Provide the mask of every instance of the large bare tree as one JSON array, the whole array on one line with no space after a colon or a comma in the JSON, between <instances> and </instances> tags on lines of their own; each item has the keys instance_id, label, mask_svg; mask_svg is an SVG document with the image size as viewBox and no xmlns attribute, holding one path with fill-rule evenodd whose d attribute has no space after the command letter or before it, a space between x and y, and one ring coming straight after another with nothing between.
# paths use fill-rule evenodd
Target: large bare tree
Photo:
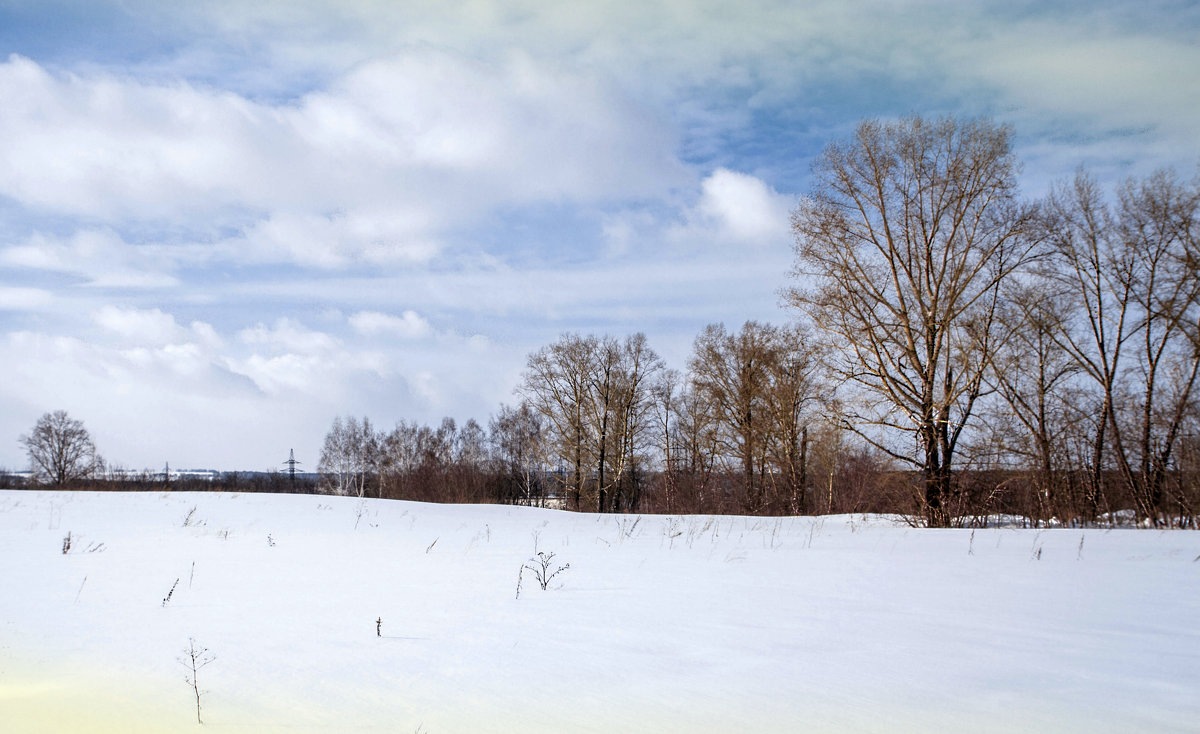
<instances>
[{"instance_id":1,"label":"large bare tree","mask_svg":"<svg viewBox=\"0 0 1200 734\"><path fill-rule=\"evenodd\" d=\"M82 422L71 418L66 411L58 410L41 415L30 434L21 436L19 440L26 450L35 480L57 486L63 486L92 476L100 463L94 443Z\"/></svg>"},{"instance_id":2,"label":"large bare tree","mask_svg":"<svg viewBox=\"0 0 1200 734\"><path fill-rule=\"evenodd\" d=\"M1010 129L985 120L925 119L914 117L892 122L863 121L850 140L829 145L815 163L813 188L792 214L798 284L789 292L789 301L806 312L834 347L836 375L855 391L855 408L846 424L893 457L918 468L924 475L924 509L929 525L946 525L950 519L945 502L952 488L952 470L959 441L983 390L984 354L991 349L995 326L994 315L1001 283L1024 264L1032 248L1027 233L1031 213L1017 199ZM897 442L896 433L910 437Z\"/></svg>"}]
</instances>

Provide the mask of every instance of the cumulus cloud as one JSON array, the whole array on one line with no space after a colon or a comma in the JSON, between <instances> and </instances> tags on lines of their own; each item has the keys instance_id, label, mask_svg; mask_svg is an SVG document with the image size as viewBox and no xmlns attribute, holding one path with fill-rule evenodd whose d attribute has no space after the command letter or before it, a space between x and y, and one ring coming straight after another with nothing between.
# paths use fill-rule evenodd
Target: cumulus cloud
<instances>
[{"instance_id":1,"label":"cumulus cloud","mask_svg":"<svg viewBox=\"0 0 1200 734\"><path fill-rule=\"evenodd\" d=\"M759 178L719 167L702 182L702 193L695 210L703 220L715 225L720 233L744 243L773 244L786 237L789 230L789 212L794 203L791 197L779 194Z\"/></svg>"},{"instance_id":2,"label":"cumulus cloud","mask_svg":"<svg viewBox=\"0 0 1200 734\"><path fill-rule=\"evenodd\" d=\"M145 310L129 309L108 305L99 309L93 314L93 318L98 325L107 330L127 339L156 343L169 343L180 339L183 332L173 316L156 309Z\"/></svg>"},{"instance_id":3,"label":"cumulus cloud","mask_svg":"<svg viewBox=\"0 0 1200 734\"><path fill-rule=\"evenodd\" d=\"M199 321L194 321L186 328L180 325L173 315L156 308L150 309L124 308L107 303L92 313L92 319L100 327L126 341L140 344L173 345L178 348L188 346L198 348L216 348L222 346L222 340L212 325Z\"/></svg>"},{"instance_id":4,"label":"cumulus cloud","mask_svg":"<svg viewBox=\"0 0 1200 734\"><path fill-rule=\"evenodd\" d=\"M290 103L259 103L230 92L180 82L163 84L101 74L53 74L33 61L15 55L0 66L0 96L12 102L0 108L0 136L23 144L0 148L0 193L27 207L114 224L169 221L202 232L240 232L235 238L215 237L214 254L246 259L292 261L315 267L337 267L352 262L425 261L438 250L439 231L496 207L545 199L584 200L660 194L687 177L673 154L668 125L615 89L587 76L561 71L516 53L492 66L452 54L420 49L363 63L328 85ZM42 241L8 256L47 268L70 260Z\"/></svg>"},{"instance_id":5,"label":"cumulus cloud","mask_svg":"<svg viewBox=\"0 0 1200 734\"><path fill-rule=\"evenodd\" d=\"M274 351L299 353L307 355L333 352L339 349L341 341L328 334L309 329L297 321L281 316L271 327L261 323L239 331L238 337L243 343L254 346L262 346Z\"/></svg>"},{"instance_id":6,"label":"cumulus cloud","mask_svg":"<svg viewBox=\"0 0 1200 734\"><path fill-rule=\"evenodd\" d=\"M429 321L413 310L405 310L399 317L375 311L364 311L356 313L349 317L349 323L354 330L360 334L368 336L391 335L407 339L414 339L428 336L433 333L433 328Z\"/></svg>"}]
</instances>

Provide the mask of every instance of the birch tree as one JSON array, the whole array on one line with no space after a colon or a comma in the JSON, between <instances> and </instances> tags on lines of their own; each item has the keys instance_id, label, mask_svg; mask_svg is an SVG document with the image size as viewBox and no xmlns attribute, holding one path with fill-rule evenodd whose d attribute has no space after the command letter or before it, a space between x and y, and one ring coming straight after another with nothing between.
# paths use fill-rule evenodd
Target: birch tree
<instances>
[{"instance_id":1,"label":"birch tree","mask_svg":"<svg viewBox=\"0 0 1200 734\"><path fill-rule=\"evenodd\" d=\"M345 419L337 415L324 440L318 466L326 490L333 494L365 497L368 480L373 478L379 482L379 493L382 497L382 483L379 476L382 472L381 438L373 428L368 418L364 417L361 421L351 415Z\"/></svg>"}]
</instances>

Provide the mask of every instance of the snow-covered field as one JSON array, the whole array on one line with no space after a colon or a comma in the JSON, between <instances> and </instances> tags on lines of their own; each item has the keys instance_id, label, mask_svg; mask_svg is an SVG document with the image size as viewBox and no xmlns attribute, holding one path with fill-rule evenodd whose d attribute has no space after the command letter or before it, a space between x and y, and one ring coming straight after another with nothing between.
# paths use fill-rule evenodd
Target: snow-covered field
<instances>
[{"instance_id":1,"label":"snow-covered field","mask_svg":"<svg viewBox=\"0 0 1200 734\"><path fill-rule=\"evenodd\" d=\"M205 729L235 732L1075 732L1200 732L1200 532L1131 530L917 530L880 518L846 517L778 519L591 515L502 506L450 506L310 496L16 492L0 493L0 732L171 732L196 730L195 698L180 660L191 638L216 658L199 672ZM570 563L544 592L527 570L515 599L519 570L537 551L556 553L552 568Z\"/></svg>"}]
</instances>

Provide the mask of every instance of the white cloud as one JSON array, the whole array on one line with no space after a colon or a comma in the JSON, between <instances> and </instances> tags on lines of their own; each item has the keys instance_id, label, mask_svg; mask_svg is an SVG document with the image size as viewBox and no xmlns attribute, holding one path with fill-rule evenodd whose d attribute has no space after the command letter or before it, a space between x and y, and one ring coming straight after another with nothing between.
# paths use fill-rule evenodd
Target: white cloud
<instances>
[{"instance_id":1,"label":"white cloud","mask_svg":"<svg viewBox=\"0 0 1200 734\"><path fill-rule=\"evenodd\" d=\"M52 292L41 288L17 287L0 286L0 311L31 311L45 308L53 304L55 299Z\"/></svg>"},{"instance_id":2,"label":"white cloud","mask_svg":"<svg viewBox=\"0 0 1200 734\"><path fill-rule=\"evenodd\" d=\"M773 244L787 238L789 230L789 212L794 203L791 197L780 195L759 178L719 167L702 182L702 193L696 208L700 218L715 226L720 234L748 244Z\"/></svg>"},{"instance_id":3,"label":"white cloud","mask_svg":"<svg viewBox=\"0 0 1200 734\"><path fill-rule=\"evenodd\" d=\"M110 305L106 305L93 313L93 319L101 327L126 339L140 342L166 344L179 340L183 337L184 330L178 325L174 317L157 309L143 310L122 308Z\"/></svg>"},{"instance_id":4,"label":"white cloud","mask_svg":"<svg viewBox=\"0 0 1200 734\"><path fill-rule=\"evenodd\" d=\"M211 238L210 255L254 262L280 260L318 267L338 267L353 262L422 262L438 251L440 232L499 206L552 199L584 201L629 196L660 195L688 177L673 154L669 127L630 99L592 77L563 71L515 52L496 64L483 64L449 53L415 50L362 63L325 88L286 105L255 102L231 93L180 82L169 85L99 74L52 74L31 60L15 56L0 65L0 97L13 102L0 107L0 136L23 144L0 147L0 193L27 207L114 225L165 222L203 232L240 231L240 235ZM6 256L32 267L67 269L76 243L33 243Z\"/></svg>"},{"instance_id":5,"label":"white cloud","mask_svg":"<svg viewBox=\"0 0 1200 734\"><path fill-rule=\"evenodd\" d=\"M303 456L314 456L320 436L308 437L309 430L297 431L295 425L317 426L327 418L345 395L331 388L329 401L317 393L302 401L273 401L250 380L229 370L197 343L125 347L92 343L83 339L30 332L17 332L0 336L4 353L21 354L21 360L0 360L0 400L7 408L0 412L0 434L14 437L28 431L39 414L62 407L84 422L107 461L130 468L161 467L166 459L174 466L226 468L269 468L286 457L287 443L293 443ZM24 458L8 448L0 454L8 468L22 467Z\"/></svg>"},{"instance_id":6,"label":"white cloud","mask_svg":"<svg viewBox=\"0 0 1200 734\"><path fill-rule=\"evenodd\" d=\"M405 310L399 317L375 311L365 311L356 313L349 317L349 323L356 332L367 336L390 335L398 336L407 339L414 339L430 336L433 332L433 328L429 321L413 310Z\"/></svg>"},{"instance_id":7,"label":"white cloud","mask_svg":"<svg viewBox=\"0 0 1200 734\"><path fill-rule=\"evenodd\" d=\"M108 304L92 312L92 319L97 325L127 342L143 345L160 345L176 352L194 349L212 350L222 346L222 340L212 325L199 321L194 321L186 328L180 325L173 315L156 308L152 309L125 308Z\"/></svg>"},{"instance_id":8,"label":"white cloud","mask_svg":"<svg viewBox=\"0 0 1200 734\"><path fill-rule=\"evenodd\" d=\"M298 394L303 394L319 386L327 372L327 363L318 357L289 353L281 355L268 357L255 354L244 360L238 361L231 361L230 365L236 372L249 376L261 390L268 394L277 394L286 390Z\"/></svg>"},{"instance_id":9,"label":"white cloud","mask_svg":"<svg viewBox=\"0 0 1200 734\"><path fill-rule=\"evenodd\" d=\"M271 328L259 322L256 326L240 330L238 337L243 343L254 346L264 346L274 351L291 352L308 355L335 352L340 348L340 341L329 334L312 330L289 318L280 317Z\"/></svg>"},{"instance_id":10,"label":"white cloud","mask_svg":"<svg viewBox=\"0 0 1200 734\"><path fill-rule=\"evenodd\" d=\"M221 245L229 250L228 258L275 262L292 262L316 268L335 268L358 262L378 264L414 264L426 262L435 256L442 247L426 232L432 226L417 216L403 217L394 212L376 214L355 210L348 213L340 212L330 215L289 212L278 212L248 228L242 236Z\"/></svg>"},{"instance_id":11,"label":"white cloud","mask_svg":"<svg viewBox=\"0 0 1200 734\"><path fill-rule=\"evenodd\" d=\"M134 289L160 289L178 286L180 282L174 273L176 254L169 249L134 245L126 242L115 232L109 229L80 229L67 237L59 237L36 232L17 244L5 247L0 244L0 264L12 267L69 274L83 278L87 285L98 288Z\"/></svg>"}]
</instances>

